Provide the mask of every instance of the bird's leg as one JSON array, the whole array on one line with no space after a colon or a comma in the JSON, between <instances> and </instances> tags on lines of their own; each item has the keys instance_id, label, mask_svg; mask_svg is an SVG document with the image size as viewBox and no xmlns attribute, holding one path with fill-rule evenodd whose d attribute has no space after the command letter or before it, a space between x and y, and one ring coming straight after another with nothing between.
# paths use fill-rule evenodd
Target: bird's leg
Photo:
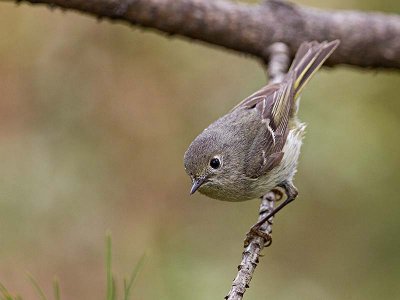
<instances>
[{"instance_id":1,"label":"bird's leg","mask_svg":"<svg viewBox=\"0 0 400 300\"><path fill-rule=\"evenodd\" d=\"M286 198L283 203L282 203L278 206L271 212L265 217L260 220L254 225L251 228L249 232L245 241L245 245L248 244L250 238L254 236L259 236L264 238L267 243L271 240L271 237L267 237L265 232L262 232L260 229L261 226L271 218L279 211L291 202L297 198L298 192L296 188L293 184L286 181L285 181L280 184L276 187L283 189L284 193L286 194Z\"/></svg>"},{"instance_id":2,"label":"bird's leg","mask_svg":"<svg viewBox=\"0 0 400 300\"><path fill-rule=\"evenodd\" d=\"M286 194L286 198L283 203L282 203L277 207L269 214L265 217L257 222L251 229L257 229L269 219L272 217L279 211L294 200L295 200L298 194L296 187L292 184L285 181L277 186L281 188L282 188Z\"/></svg>"},{"instance_id":3,"label":"bird's leg","mask_svg":"<svg viewBox=\"0 0 400 300\"><path fill-rule=\"evenodd\" d=\"M251 242L255 242L261 246L262 245L265 247L269 246L272 242L272 219L266 222L256 230L252 230L247 233L245 243L246 248ZM261 201L259 213L259 220L273 211L274 205L277 197L276 193L272 191L265 194L262 198L261 196Z\"/></svg>"}]
</instances>

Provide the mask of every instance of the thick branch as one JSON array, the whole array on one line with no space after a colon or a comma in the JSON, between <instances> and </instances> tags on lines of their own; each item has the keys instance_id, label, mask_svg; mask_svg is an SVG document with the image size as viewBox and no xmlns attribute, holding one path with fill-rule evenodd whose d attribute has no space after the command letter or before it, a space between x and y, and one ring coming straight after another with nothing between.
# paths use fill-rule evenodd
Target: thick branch
<instances>
[{"instance_id":1,"label":"thick branch","mask_svg":"<svg viewBox=\"0 0 400 300\"><path fill-rule=\"evenodd\" d=\"M83 12L93 15L99 18L107 18L119 20L135 25L156 29L169 35L175 34L185 37L198 40L256 56L266 61L265 52L266 47L276 42L282 42L288 45L292 56L302 42L308 40L314 40L318 41L340 39L342 43L328 61L327 65L346 64L370 68L387 68L400 69L400 16L387 14L337 10L322 10L305 7L275 0L265 1L259 5L252 5L221 0L207 1L203 0L48 0L25 0L31 3L42 3Z\"/></svg>"}]
</instances>

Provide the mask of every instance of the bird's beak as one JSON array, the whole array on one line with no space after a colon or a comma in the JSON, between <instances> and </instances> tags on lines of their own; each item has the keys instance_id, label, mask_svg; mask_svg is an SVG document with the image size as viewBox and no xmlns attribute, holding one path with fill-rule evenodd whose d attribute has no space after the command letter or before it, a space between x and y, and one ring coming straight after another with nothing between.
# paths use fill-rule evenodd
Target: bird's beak
<instances>
[{"instance_id":1,"label":"bird's beak","mask_svg":"<svg viewBox=\"0 0 400 300\"><path fill-rule=\"evenodd\" d=\"M205 177L201 177L197 179L194 179L190 192L190 194L192 194L196 192L205 181L206 179Z\"/></svg>"}]
</instances>

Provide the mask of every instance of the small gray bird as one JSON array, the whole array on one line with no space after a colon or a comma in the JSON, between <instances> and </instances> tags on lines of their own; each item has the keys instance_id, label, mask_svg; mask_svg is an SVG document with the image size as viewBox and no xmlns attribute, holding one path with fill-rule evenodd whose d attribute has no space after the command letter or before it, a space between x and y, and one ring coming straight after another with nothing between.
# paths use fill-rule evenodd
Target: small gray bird
<instances>
[{"instance_id":1,"label":"small gray bird","mask_svg":"<svg viewBox=\"0 0 400 300\"><path fill-rule=\"evenodd\" d=\"M277 187L281 187L287 196L285 201L272 212L265 220L271 217L287 204L296 198L297 191L292 182L297 167L297 163L304 134L305 125L297 120L298 101L300 92L312 76L339 45L339 40L329 42L306 42L301 45L288 72L280 83L267 85L241 102L228 113L207 127L191 144L185 154L184 159L185 170L192 180L191 195L197 190L201 193L216 199L235 202L259 198Z\"/></svg>"}]
</instances>

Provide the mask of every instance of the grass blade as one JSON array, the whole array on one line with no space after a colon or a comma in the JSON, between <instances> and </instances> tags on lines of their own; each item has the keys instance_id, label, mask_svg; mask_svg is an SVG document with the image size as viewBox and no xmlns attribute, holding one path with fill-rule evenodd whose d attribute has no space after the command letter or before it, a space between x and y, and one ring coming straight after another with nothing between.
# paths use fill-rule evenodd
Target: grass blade
<instances>
[{"instance_id":1,"label":"grass blade","mask_svg":"<svg viewBox=\"0 0 400 300\"><path fill-rule=\"evenodd\" d=\"M27 273L27 275L32 284L36 290L41 300L47 300L47 298L40 286L30 273Z\"/></svg>"},{"instance_id":2,"label":"grass blade","mask_svg":"<svg viewBox=\"0 0 400 300\"><path fill-rule=\"evenodd\" d=\"M116 291L117 293L116 286L116 281L114 277L112 279L112 299L115 300L116 298Z\"/></svg>"},{"instance_id":3,"label":"grass blade","mask_svg":"<svg viewBox=\"0 0 400 300\"><path fill-rule=\"evenodd\" d=\"M114 300L115 298L115 285L112 274L112 246L111 233L107 231L106 238L106 266L107 286L107 300Z\"/></svg>"},{"instance_id":4,"label":"grass blade","mask_svg":"<svg viewBox=\"0 0 400 300\"><path fill-rule=\"evenodd\" d=\"M127 282L125 278L124 283L124 300L128 300L130 299L130 295L132 288L133 287L137 277L145 262L146 258L146 254L144 253L134 268L128 283Z\"/></svg>"},{"instance_id":5,"label":"grass blade","mask_svg":"<svg viewBox=\"0 0 400 300\"><path fill-rule=\"evenodd\" d=\"M59 282L57 278L56 277L53 281L53 286L54 298L55 300L59 300L61 299L60 294L60 287Z\"/></svg>"},{"instance_id":6,"label":"grass blade","mask_svg":"<svg viewBox=\"0 0 400 300\"><path fill-rule=\"evenodd\" d=\"M9 294L9 293L5 286L0 282L0 292L4 295L5 294Z\"/></svg>"},{"instance_id":7,"label":"grass blade","mask_svg":"<svg viewBox=\"0 0 400 300\"><path fill-rule=\"evenodd\" d=\"M0 299L3 300L3 299L6 300L13 300L13 298L9 292L6 288L1 282L0 284L0 292L2 296Z\"/></svg>"}]
</instances>

